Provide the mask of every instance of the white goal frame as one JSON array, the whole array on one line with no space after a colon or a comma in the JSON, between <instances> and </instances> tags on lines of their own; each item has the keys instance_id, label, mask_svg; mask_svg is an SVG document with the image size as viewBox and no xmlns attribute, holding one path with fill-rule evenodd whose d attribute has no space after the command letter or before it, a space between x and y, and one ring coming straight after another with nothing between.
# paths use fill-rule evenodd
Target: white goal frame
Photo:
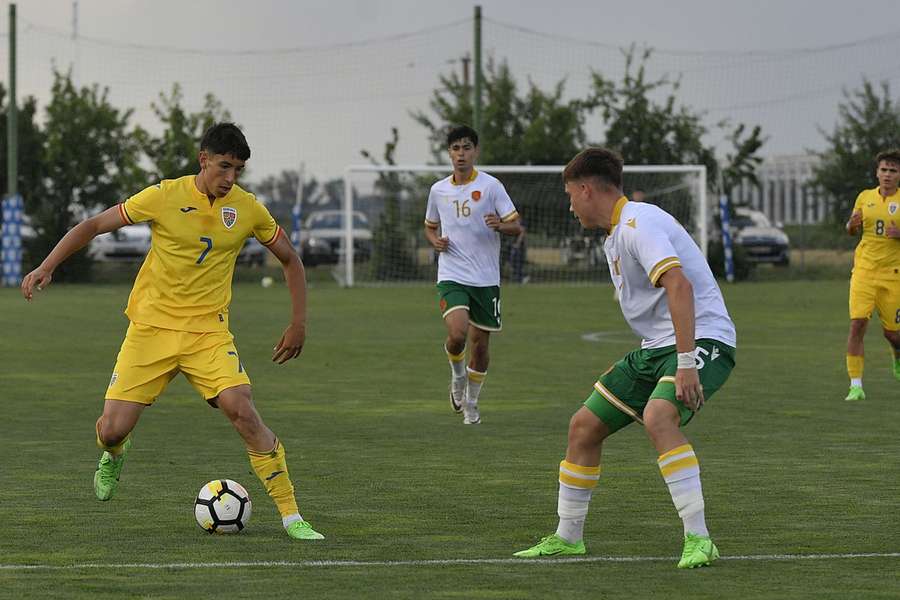
<instances>
[{"instance_id":1,"label":"white goal frame","mask_svg":"<svg viewBox=\"0 0 900 600\"><path fill-rule=\"evenodd\" d=\"M387 173L394 172L417 173L451 173L453 167L449 165L384 165L358 164L344 167L344 183L343 214L344 236L342 241L344 269L343 285L351 288L354 284L353 204L352 173ZM703 165L626 165L623 169L624 173L696 173L698 177L696 200L699 205L697 213L697 227L698 245L706 257L709 238L708 208L707 195L707 168ZM561 176L565 165L476 165L476 169L491 173L556 173Z\"/></svg>"}]
</instances>

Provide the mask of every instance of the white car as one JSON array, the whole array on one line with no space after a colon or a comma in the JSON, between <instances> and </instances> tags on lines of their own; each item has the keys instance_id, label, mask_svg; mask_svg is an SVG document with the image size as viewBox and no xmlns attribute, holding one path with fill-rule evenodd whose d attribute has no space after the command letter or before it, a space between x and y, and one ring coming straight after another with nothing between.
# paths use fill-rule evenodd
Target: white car
<instances>
[{"instance_id":1,"label":"white car","mask_svg":"<svg viewBox=\"0 0 900 600\"><path fill-rule=\"evenodd\" d=\"M151 233L149 225L145 224L134 225L122 227L114 231L97 236L89 245L88 253L95 261L141 261L149 250L151 241Z\"/></svg>"},{"instance_id":2,"label":"white car","mask_svg":"<svg viewBox=\"0 0 900 600\"><path fill-rule=\"evenodd\" d=\"M749 260L758 263L773 263L777 265L788 266L790 259L789 239L785 232L777 226L773 226L765 214L759 211L744 207L737 207L731 221L734 244L743 247Z\"/></svg>"}]
</instances>

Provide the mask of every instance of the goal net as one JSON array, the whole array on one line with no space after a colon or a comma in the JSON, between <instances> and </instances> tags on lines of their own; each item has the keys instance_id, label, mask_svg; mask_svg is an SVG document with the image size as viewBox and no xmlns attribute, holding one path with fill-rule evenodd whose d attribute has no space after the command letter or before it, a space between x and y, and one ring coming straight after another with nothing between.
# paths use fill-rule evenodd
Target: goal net
<instances>
[{"instance_id":1,"label":"goal net","mask_svg":"<svg viewBox=\"0 0 900 600\"><path fill-rule=\"evenodd\" d=\"M435 282L437 270L436 255L424 235L424 218L429 190L432 184L450 173L449 166L398 165L392 166L359 165L345 168L343 213L333 273L340 283L347 286ZM561 181L562 166L477 166L502 182L517 208L525 228L524 244L517 245L514 237L502 236L500 263L502 283L586 284L609 281L608 269L602 249L602 232L584 230L569 209L569 202ZM707 202L705 166L664 165L660 166L625 166L624 191L629 198L657 204L677 218L691 234L705 254L710 226ZM303 235L315 238L315 230L307 230Z\"/></svg>"}]
</instances>

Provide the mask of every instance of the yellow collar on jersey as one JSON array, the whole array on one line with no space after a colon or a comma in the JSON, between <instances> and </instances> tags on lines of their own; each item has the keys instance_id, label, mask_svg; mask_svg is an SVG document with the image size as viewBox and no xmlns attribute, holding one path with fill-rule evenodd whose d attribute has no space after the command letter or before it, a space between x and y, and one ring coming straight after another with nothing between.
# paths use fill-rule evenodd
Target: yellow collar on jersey
<instances>
[{"instance_id":1,"label":"yellow collar on jersey","mask_svg":"<svg viewBox=\"0 0 900 600\"><path fill-rule=\"evenodd\" d=\"M897 196L900 191L899 187L893 194L886 196L881 194L881 187L879 186L875 188L877 194L883 202L885 202L892 199L896 199Z\"/></svg>"},{"instance_id":2,"label":"yellow collar on jersey","mask_svg":"<svg viewBox=\"0 0 900 600\"><path fill-rule=\"evenodd\" d=\"M451 184L456 186L465 185L475 180L478 174L477 170L473 168L472 174L470 176L467 181L459 183L455 182L455 173L451 175Z\"/></svg>"},{"instance_id":3,"label":"yellow collar on jersey","mask_svg":"<svg viewBox=\"0 0 900 600\"><path fill-rule=\"evenodd\" d=\"M611 217L610 228L610 234L612 231L619 222L621 217L621 213L625 205L629 201L627 197L623 195L616 202L613 208L613 212Z\"/></svg>"}]
</instances>

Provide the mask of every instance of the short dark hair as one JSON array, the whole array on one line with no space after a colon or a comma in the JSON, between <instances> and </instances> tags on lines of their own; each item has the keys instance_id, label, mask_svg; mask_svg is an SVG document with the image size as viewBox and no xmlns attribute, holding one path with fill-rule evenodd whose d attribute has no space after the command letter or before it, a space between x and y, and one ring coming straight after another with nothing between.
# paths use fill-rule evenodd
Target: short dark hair
<instances>
[{"instance_id":1,"label":"short dark hair","mask_svg":"<svg viewBox=\"0 0 900 600\"><path fill-rule=\"evenodd\" d=\"M215 123L207 129L203 135L200 144L200 150L222 155L231 155L238 159L247 161L250 157L251 152L245 137L239 127L233 123L227 122Z\"/></svg>"},{"instance_id":2,"label":"short dark hair","mask_svg":"<svg viewBox=\"0 0 900 600\"><path fill-rule=\"evenodd\" d=\"M890 149L880 152L876 157L876 169L882 161L892 162L900 166L900 149L893 148L895 149Z\"/></svg>"},{"instance_id":3,"label":"short dark hair","mask_svg":"<svg viewBox=\"0 0 900 600\"><path fill-rule=\"evenodd\" d=\"M593 177L599 179L603 182L618 189L622 189L623 158L616 152L607 148L591 147L580 152L568 163L563 172L563 181L566 182Z\"/></svg>"},{"instance_id":4,"label":"short dark hair","mask_svg":"<svg viewBox=\"0 0 900 600\"><path fill-rule=\"evenodd\" d=\"M448 132L447 139L447 145L448 149L454 142L467 138L472 142L474 146L478 146L479 141L477 132L469 126L464 125L454 127Z\"/></svg>"}]
</instances>

